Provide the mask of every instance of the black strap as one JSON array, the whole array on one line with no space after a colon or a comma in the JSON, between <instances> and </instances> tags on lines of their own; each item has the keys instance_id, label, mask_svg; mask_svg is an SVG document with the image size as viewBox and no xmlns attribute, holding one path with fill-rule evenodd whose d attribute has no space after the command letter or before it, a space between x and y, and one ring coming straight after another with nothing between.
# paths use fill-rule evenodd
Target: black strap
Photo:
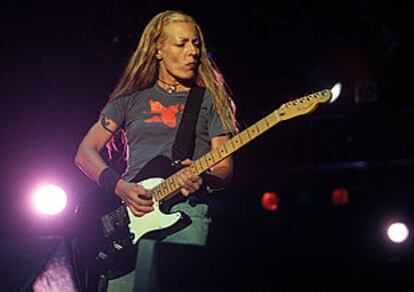
<instances>
[{"instance_id":1,"label":"black strap","mask_svg":"<svg viewBox=\"0 0 414 292\"><path fill-rule=\"evenodd\" d=\"M190 91L184 110L176 136L172 151L172 157L173 161L181 161L187 158L192 158L194 150L195 134L195 129L199 112L204 95L205 89L201 87L193 87Z\"/></svg>"}]
</instances>

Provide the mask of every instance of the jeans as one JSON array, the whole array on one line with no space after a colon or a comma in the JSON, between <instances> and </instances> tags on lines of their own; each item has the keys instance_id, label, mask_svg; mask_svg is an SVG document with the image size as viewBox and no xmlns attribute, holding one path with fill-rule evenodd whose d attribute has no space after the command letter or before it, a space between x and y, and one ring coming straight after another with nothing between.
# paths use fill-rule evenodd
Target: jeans
<instances>
[{"instance_id":1,"label":"jeans","mask_svg":"<svg viewBox=\"0 0 414 292\"><path fill-rule=\"evenodd\" d=\"M172 207L171 212L177 212L179 211L186 215L184 221L176 223L178 230L171 233L160 232L161 236L160 241L162 242L184 244L203 246L207 243L208 232L211 221L208 210L208 204L190 204L189 199ZM135 276L135 269L131 272L116 279L109 280L108 287L108 292L116 292L120 291L125 292L133 291Z\"/></svg>"}]
</instances>

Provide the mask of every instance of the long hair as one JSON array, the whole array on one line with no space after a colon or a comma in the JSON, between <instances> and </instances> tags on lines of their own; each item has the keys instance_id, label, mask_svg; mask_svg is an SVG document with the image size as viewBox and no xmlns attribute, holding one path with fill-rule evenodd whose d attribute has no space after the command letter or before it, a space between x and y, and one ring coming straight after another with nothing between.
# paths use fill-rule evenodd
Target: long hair
<instances>
[{"instance_id":1,"label":"long hair","mask_svg":"<svg viewBox=\"0 0 414 292\"><path fill-rule=\"evenodd\" d=\"M232 135L237 134L237 125L235 117L235 107L231 97L231 92L218 68L208 54L203 34L199 26L191 16L179 11L165 11L155 16L146 26L136 49L129 61L127 66L114 90L109 97L109 101L127 92L132 92L145 89L151 87L158 80L158 61L156 57L157 50L159 46L167 37L164 31L165 27L172 23L181 22L188 22L194 25L200 38L200 62L197 69L196 76L196 83L200 86L205 87L211 94L214 106L226 131Z\"/></svg>"}]
</instances>

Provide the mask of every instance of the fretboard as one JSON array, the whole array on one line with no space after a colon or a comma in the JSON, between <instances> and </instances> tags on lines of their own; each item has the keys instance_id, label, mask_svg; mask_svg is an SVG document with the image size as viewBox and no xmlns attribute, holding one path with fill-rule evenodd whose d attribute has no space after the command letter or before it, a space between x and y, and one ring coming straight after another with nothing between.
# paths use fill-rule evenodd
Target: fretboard
<instances>
[{"instance_id":1,"label":"fretboard","mask_svg":"<svg viewBox=\"0 0 414 292\"><path fill-rule=\"evenodd\" d=\"M209 152L193 162L191 165L185 168L190 170L190 172L196 175L200 175L224 159L229 156L248 143L274 126L280 121L279 114L275 111L246 129L218 147ZM179 171L165 180L151 191L156 201L162 200L171 196L179 192L180 188L177 178L180 172Z\"/></svg>"}]
</instances>

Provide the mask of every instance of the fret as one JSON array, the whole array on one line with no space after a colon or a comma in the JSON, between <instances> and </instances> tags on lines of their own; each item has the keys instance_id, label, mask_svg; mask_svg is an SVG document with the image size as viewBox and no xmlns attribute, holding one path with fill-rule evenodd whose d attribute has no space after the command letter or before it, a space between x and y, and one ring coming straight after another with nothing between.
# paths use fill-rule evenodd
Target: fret
<instances>
[{"instance_id":1,"label":"fret","mask_svg":"<svg viewBox=\"0 0 414 292\"><path fill-rule=\"evenodd\" d=\"M199 159L195 161L194 164L196 170L199 175L202 171L201 172L202 168L200 159Z\"/></svg>"},{"instance_id":2,"label":"fret","mask_svg":"<svg viewBox=\"0 0 414 292\"><path fill-rule=\"evenodd\" d=\"M258 123L254 123L256 124L254 125L256 129L257 133L258 136L261 132L259 126L258 128Z\"/></svg>"},{"instance_id":3,"label":"fret","mask_svg":"<svg viewBox=\"0 0 414 292\"><path fill-rule=\"evenodd\" d=\"M175 176L171 176L171 180L172 184L171 182L172 187L172 191L175 191L179 186L179 185L176 180L176 177Z\"/></svg>"},{"instance_id":4,"label":"fret","mask_svg":"<svg viewBox=\"0 0 414 292\"><path fill-rule=\"evenodd\" d=\"M256 130L252 127L250 127L246 130L248 130L252 138L252 139L256 138L257 134L258 136L257 130Z\"/></svg>"},{"instance_id":5,"label":"fret","mask_svg":"<svg viewBox=\"0 0 414 292\"><path fill-rule=\"evenodd\" d=\"M242 131L244 132L249 136L249 140L252 140L254 137L251 136L249 130L249 129L244 130L246 131Z\"/></svg>"},{"instance_id":6,"label":"fret","mask_svg":"<svg viewBox=\"0 0 414 292\"><path fill-rule=\"evenodd\" d=\"M152 189L151 192L152 197L155 198L156 202L158 199L156 191L156 187Z\"/></svg>"},{"instance_id":7,"label":"fret","mask_svg":"<svg viewBox=\"0 0 414 292\"><path fill-rule=\"evenodd\" d=\"M233 145L236 145L235 148L236 151L240 146L241 142L240 144L240 140L238 136L235 136L232 140L234 141Z\"/></svg>"},{"instance_id":8,"label":"fret","mask_svg":"<svg viewBox=\"0 0 414 292\"><path fill-rule=\"evenodd\" d=\"M193 162L189 167L190 172L193 174L197 174L197 171Z\"/></svg>"},{"instance_id":9,"label":"fret","mask_svg":"<svg viewBox=\"0 0 414 292\"><path fill-rule=\"evenodd\" d=\"M229 153L229 151L227 149L227 145L226 147L227 143L228 142L224 143L220 146L223 150L224 148L224 150L227 156Z\"/></svg>"},{"instance_id":10,"label":"fret","mask_svg":"<svg viewBox=\"0 0 414 292\"><path fill-rule=\"evenodd\" d=\"M165 193L168 193L169 191L167 180L164 180L161 184L162 187Z\"/></svg>"},{"instance_id":11,"label":"fret","mask_svg":"<svg viewBox=\"0 0 414 292\"><path fill-rule=\"evenodd\" d=\"M208 167L209 167L215 163L214 157L213 156L211 152L210 152L205 155L208 160L208 165L207 163Z\"/></svg>"},{"instance_id":12,"label":"fret","mask_svg":"<svg viewBox=\"0 0 414 292\"><path fill-rule=\"evenodd\" d=\"M243 140L246 142L243 142L247 144L250 140L250 137L248 133L248 131L244 131L240 133L240 137L244 136L243 135L246 137L243 137Z\"/></svg>"},{"instance_id":13,"label":"fret","mask_svg":"<svg viewBox=\"0 0 414 292\"><path fill-rule=\"evenodd\" d=\"M262 133L267 130L267 127L263 124L264 122L263 120L259 120L261 121L257 122L257 128L258 128L260 133Z\"/></svg>"},{"instance_id":14,"label":"fret","mask_svg":"<svg viewBox=\"0 0 414 292\"><path fill-rule=\"evenodd\" d=\"M203 170L205 170L209 168L209 163L207 159L207 154L203 156L205 167L204 165Z\"/></svg>"},{"instance_id":15,"label":"fret","mask_svg":"<svg viewBox=\"0 0 414 292\"><path fill-rule=\"evenodd\" d=\"M205 157L203 156L199 158L198 161L199 165L198 170L198 174L200 174L205 171L206 168L204 167L203 160L205 161Z\"/></svg>"},{"instance_id":16,"label":"fret","mask_svg":"<svg viewBox=\"0 0 414 292\"><path fill-rule=\"evenodd\" d=\"M278 121L278 115L275 113L273 113L267 116L269 122L271 126L274 126Z\"/></svg>"},{"instance_id":17,"label":"fret","mask_svg":"<svg viewBox=\"0 0 414 292\"><path fill-rule=\"evenodd\" d=\"M242 136L240 133L238 136L237 134L237 138L239 139L241 145L245 144L244 143L242 137Z\"/></svg>"},{"instance_id":18,"label":"fret","mask_svg":"<svg viewBox=\"0 0 414 292\"><path fill-rule=\"evenodd\" d=\"M219 162L221 159L220 155L219 154L216 150L217 149L215 149L211 151L211 156L212 156L215 163Z\"/></svg>"},{"instance_id":19,"label":"fret","mask_svg":"<svg viewBox=\"0 0 414 292\"><path fill-rule=\"evenodd\" d=\"M159 185L156 187L157 191L157 200L161 200L163 197L162 188L161 190L160 185Z\"/></svg>"},{"instance_id":20,"label":"fret","mask_svg":"<svg viewBox=\"0 0 414 292\"><path fill-rule=\"evenodd\" d=\"M168 185L164 182L162 182L161 185L163 189L165 192L166 193L168 193L169 192L168 187Z\"/></svg>"},{"instance_id":21,"label":"fret","mask_svg":"<svg viewBox=\"0 0 414 292\"><path fill-rule=\"evenodd\" d=\"M234 152L236 148L233 142L233 139L229 140L226 144L228 144L228 146L231 146L230 149L229 153L233 153Z\"/></svg>"},{"instance_id":22,"label":"fret","mask_svg":"<svg viewBox=\"0 0 414 292\"><path fill-rule=\"evenodd\" d=\"M218 157L218 160L221 160L223 158L220 151L219 147L213 150L217 153Z\"/></svg>"},{"instance_id":23,"label":"fret","mask_svg":"<svg viewBox=\"0 0 414 292\"><path fill-rule=\"evenodd\" d=\"M201 156L203 157L200 157L198 161L199 161L200 167L201 165L200 170L201 172L204 171L205 167L204 169L203 162L203 158L205 161L205 156Z\"/></svg>"},{"instance_id":24,"label":"fret","mask_svg":"<svg viewBox=\"0 0 414 292\"><path fill-rule=\"evenodd\" d=\"M174 187L174 189L180 188L179 187L179 185L176 179L177 178L177 174L176 174L172 176L171 175L171 179L173 183Z\"/></svg>"},{"instance_id":25,"label":"fret","mask_svg":"<svg viewBox=\"0 0 414 292\"><path fill-rule=\"evenodd\" d=\"M270 127L268 119L268 117L265 117L263 120L265 121L267 128L269 128Z\"/></svg>"},{"instance_id":26,"label":"fret","mask_svg":"<svg viewBox=\"0 0 414 292\"><path fill-rule=\"evenodd\" d=\"M170 193L173 189L174 191L175 185L175 184L172 177L170 177L167 179L170 189Z\"/></svg>"}]
</instances>

